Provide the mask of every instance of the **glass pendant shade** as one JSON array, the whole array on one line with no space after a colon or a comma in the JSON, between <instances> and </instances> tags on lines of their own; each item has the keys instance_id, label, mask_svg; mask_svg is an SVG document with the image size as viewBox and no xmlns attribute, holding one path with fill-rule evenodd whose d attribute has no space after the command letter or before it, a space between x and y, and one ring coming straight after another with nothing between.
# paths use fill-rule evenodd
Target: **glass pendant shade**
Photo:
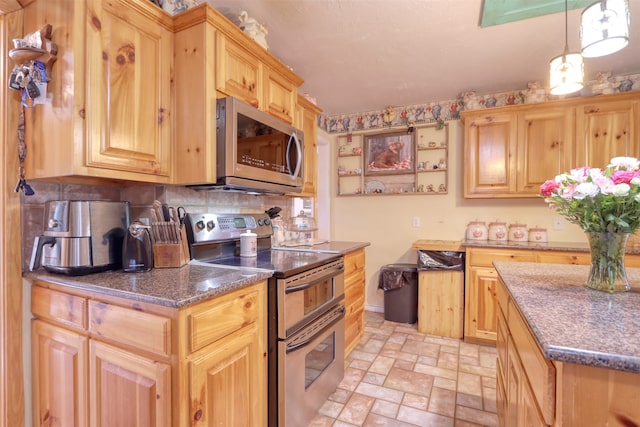
<instances>
[{"instance_id":1,"label":"glass pendant shade","mask_svg":"<svg viewBox=\"0 0 640 427\"><path fill-rule=\"evenodd\" d=\"M628 0L601 0L586 8L582 13L581 18L581 27L580 31L582 54L585 57L598 57L607 55L618 51L626 47L629 41L629 28L630 18L628 4Z\"/></svg>"},{"instance_id":2,"label":"glass pendant shade","mask_svg":"<svg viewBox=\"0 0 640 427\"><path fill-rule=\"evenodd\" d=\"M583 57L578 53L569 53L565 53L554 58L550 62L550 93L553 95L562 95L572 93L582 89L584 85L583 80L584 70Z\"/></svg>"}]
</instances>

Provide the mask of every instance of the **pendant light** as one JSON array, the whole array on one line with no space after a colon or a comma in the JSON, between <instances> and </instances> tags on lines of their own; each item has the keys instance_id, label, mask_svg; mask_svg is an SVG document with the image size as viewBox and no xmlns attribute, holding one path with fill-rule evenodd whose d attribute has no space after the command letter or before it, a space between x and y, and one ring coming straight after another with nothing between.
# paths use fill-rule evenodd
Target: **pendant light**
<instances>
[{"instance_id":1,"label":"pendant light","mask_svg":"<svg viewBox=\"0 0 640 427\"><path fill-rule=\"evenodd\" d=\"M585 57L597 57L604 56L619 51L628 45L629 39L629 29L630 17L628 4L628 0L600 0L587 7L582 13L581 18L581 27L580 31L582 54Z\"/></svg>"},{"instance_id":2,"label":"pendant light","mask_svg":"<svg viewBox=\"0 0 640 427\"><path fill-rule=\"evenodd\" d=\"M583 59L581 53L569 53L568 44L568 9L567 0L565 0L565 44L564 53L554 58L550 62L550 93L553 95L561 95L573 93L583 88L583 76L584 72L583 67Z\"/></svg>"}]
</instances>

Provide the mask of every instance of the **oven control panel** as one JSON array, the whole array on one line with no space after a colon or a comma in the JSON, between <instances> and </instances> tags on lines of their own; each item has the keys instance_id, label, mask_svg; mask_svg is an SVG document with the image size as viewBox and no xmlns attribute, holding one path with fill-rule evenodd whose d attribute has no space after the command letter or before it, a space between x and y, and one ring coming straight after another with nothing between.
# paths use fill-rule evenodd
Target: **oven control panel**
<instances>
[{"instance_id":1,"label":"oven control panel","mask_svg":"<svg viewBox=\"0 0 640 427\"><path fill-rule=\"evenodd\" d=\"M185 217L185 224L190 242L194 243L215 242L233 239L239 239L241 233L250 230L255 233L260 237L270 236L272 232L271 220L266 213L238 214L202 213L187 213Z\"/></svg>"}]
</instances>

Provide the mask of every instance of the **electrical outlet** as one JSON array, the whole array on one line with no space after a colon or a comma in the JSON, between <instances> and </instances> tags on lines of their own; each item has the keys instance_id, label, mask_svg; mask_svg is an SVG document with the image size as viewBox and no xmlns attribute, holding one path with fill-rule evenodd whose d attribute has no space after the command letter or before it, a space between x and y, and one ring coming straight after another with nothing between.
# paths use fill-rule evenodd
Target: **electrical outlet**
<instances>
[{"instance_id":1,"label":"electrical outlet","mask_svg":"<svg viewBox=\"0 0 640 427\"><path fill-rule=\"evenodd\" d=\"M420 217L416 216L415 215L412 219L412 226L418 228L416 227L420 227Z\"/></svg>"},{"instance_id":2,"label":"electrical outlet","mask_svg":"<svg viewBox=\"0 0 640 427\"><path fill-rule=\"evenodd\" d=\"M553 219L553 226L554 230L560 230L564 229L564 221L562 217L558 216L554 216Z\"/></svg>"}]
</instances>

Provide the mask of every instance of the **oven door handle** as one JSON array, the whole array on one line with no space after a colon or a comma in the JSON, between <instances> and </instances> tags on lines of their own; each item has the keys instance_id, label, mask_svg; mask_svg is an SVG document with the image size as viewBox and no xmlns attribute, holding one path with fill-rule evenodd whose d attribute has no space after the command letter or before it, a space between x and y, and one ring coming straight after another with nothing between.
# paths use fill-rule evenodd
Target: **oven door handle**
<instances>
[{"instance_id":1,"label":"oven door handle","mask_svg":"<svg viewBox=\"0 0 640 427\"><path fill-rule=\"evenodd\" d=\"M303 291L312 287L315 286L318 281L317 279L316 281L297 286L291 287L285 289L285 294L293 293L296 292Z\"/></svg>"},{"instance_id":2,"label":"oven door handle","mask_svg":"<svg viewBox=\"0 0 640 427\"><path fill-rule=\"evenodd\" d=\"M287 354L301 349L309 345L315 339L318 334L317 333L308 339L297 344L290 346L285 349ZM327 324L322 327L321 332L331 327L340 320L344 318L344 315L346 311L346 307L342 306L337 315Z\"/></svg>"}]
</instances>

